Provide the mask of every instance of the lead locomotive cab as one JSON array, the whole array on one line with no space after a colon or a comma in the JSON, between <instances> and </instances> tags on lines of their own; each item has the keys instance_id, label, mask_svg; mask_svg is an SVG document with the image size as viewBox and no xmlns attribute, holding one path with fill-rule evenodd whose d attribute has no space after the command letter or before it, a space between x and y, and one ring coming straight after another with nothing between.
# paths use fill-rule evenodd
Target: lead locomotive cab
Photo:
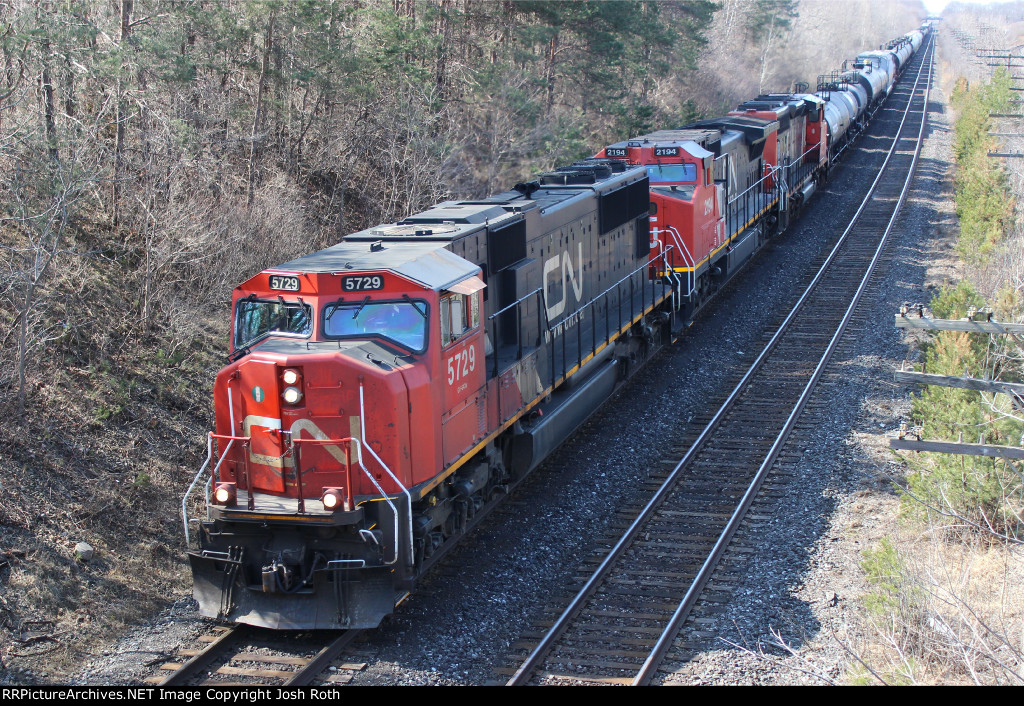
<instances>
[{"instance_id":1,"label":"lead locomotive cab","mask_svg":"<svg viewBox=\"0 0 1024 706\"><path fill-rule=\"evenodd\" d=\"M333 247L258 274L235 291L232 353L214 388L217 429L210 437L208 460L193 486L208 487L207 511L189 552L202 614L257 625L293 629L374 627L391 611L442 546L449 546L476 515L549 454L667 339L678 299L675 278L649 278L648 175L614 160L585 160L481 201L445 202L396 223L384 224L350 235ZM188 505L189 490L182 510L187 519L203 504Z\"/></svg>"},{"instance_id":2,"label":"lead locomotive cab","mask_svg":"<svg viewBox=\"0 0 1024 706\"><path fill-rule=\"evenodd\" d=\"M235 290L231 362L219 373L214 390L218 430L210 435L208 520L201 522L197 548L189 553L195 579L194 592L203 615L277 628L375 627L410 584L417 564L437 540L430 514L413 505L414 490L437 475L447 457L471 447L483 436L486 339L482 322L484 284L479 267L432 242L388 243L346 242L259 274ZM447 506L442 522L461 523L469 515L482 482L468 472L450 478ZM443 410L442 425L434 421L437 410Z\"/></svg>"}]
</instances>

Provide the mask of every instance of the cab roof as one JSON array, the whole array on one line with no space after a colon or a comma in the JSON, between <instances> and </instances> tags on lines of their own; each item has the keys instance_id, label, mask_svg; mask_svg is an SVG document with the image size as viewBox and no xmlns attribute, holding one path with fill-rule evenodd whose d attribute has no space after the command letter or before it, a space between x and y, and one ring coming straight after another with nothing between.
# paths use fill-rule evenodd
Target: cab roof
<instances>
[{"instance_id":1,"label":"cab roof","mask_svg":"<svg viewBox=\"0 0 1024 706\"><path fill-rule=\"evenodd\" d=\"M343 274L367 271L390 271L431 289L439 290L478 273L479 267L446 249L444 243L434 241L390 242L343 241L338 244L269 269L265 272L310 273L330 273Z\"/></svg>"},{"instance_id":2,"label":"cab roof","mask_svg":"<svg viewBox=\"0 0 1024 706\"><path fill-rule=\"evenodd\" d=\"M664 129L638 136L609 145L609 147L642 147L651 146L658 142L680 143L691 141L705 149L710 145L716 144L721 139L721 130L713 128L703 128L681 129Z\"/></svg>"}]
</instances>

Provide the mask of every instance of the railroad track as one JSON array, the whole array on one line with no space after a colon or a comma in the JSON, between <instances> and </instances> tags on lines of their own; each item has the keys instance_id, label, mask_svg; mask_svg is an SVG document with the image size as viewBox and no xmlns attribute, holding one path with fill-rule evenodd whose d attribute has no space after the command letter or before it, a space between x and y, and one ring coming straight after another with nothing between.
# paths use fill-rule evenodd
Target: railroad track
<instances>
[{"instance_id":1,"label":"railroad track","mask_svg":"<svg viewBox=\"0 0 1024 706\"><path fill-rule=\"evenodd\" d=\"M564 683L648 684L656 680L663 660L681 661L711 638L699 629L709 619L692 616L696 602L727 605L746 556L759 549L735 538L738 528L766 520L759 507L770 507L782 494L780 487L798 482L803 470L799 451L787 443L816 428L801 418L867 286L910 183L926 121L933 52L930 43L906 74L916 77L911 87L904 79L875 123L893 145L858 211L798 302L729 396L690 443L681 461L662 470L663 479L644 508L626 508L618 517L621 536L606 538L610 549L592 558L597 567L581 576L582 587L568 603L548 612L551 618L516 645L515 665L498 673L512 675L507 684ZM827 401L819 397L808 409L827 411ZM712 580L717 566L726 571Z\"/></svg>"},{"instance_id":2,"label":"railroad track","mask_svg":"<svg viewBox=\"0 0 1024 706\"><path fill-rule=\"evenodd\" d=\"M168 686L200 685L209 686L282 686L337 685L351 682L354 673L364 670L367 664L341 656L362 632L357 630L338 632L325 640L323 633L284 633L236 625L214 627L210 632L199 637L200 646L196 648L179 648L174 660L161 665L159 669L168 673L146 679L147 683Z\"/></svg>"}]
</instances>

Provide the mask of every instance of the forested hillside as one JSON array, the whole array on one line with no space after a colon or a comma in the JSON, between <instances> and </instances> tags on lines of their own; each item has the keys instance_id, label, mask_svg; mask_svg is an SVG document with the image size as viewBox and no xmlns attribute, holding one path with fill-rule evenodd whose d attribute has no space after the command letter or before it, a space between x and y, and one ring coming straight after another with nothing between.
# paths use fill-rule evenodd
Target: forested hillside
<instances>
[{"instance_id":1,"label":"forested hillside","mask_svg":"<svg viewBox=\"0 0 1024 706\"><path fill-rule=\"evenodd\" d=\"M263 268L332 243L346 233L401 216L446 198L482 196L548 167L592 154L608 142L721 111L761 90L789 90L795 80L811 82L852 54L918 26L916 4L771 0L628 2L559 2L443 0L260 2L249 0L0 0L0 405L6 418L0 439L0 655L32 655L34 649L73 663L86 641L105 634L88 626L113 628L188 592L177 504L202 457L213 377L225 354L230 287ZM48 638L12 645L37 620ZM80 540L97 549L89 562L76 557Z\"/></svg>"}]
</instances>

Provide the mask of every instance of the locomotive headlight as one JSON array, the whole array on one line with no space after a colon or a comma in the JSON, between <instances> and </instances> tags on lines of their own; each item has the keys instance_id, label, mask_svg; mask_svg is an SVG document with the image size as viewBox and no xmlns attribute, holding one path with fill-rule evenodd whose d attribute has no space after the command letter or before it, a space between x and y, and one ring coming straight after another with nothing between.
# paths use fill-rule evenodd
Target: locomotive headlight
<instances>
[{"instance_id":1,"label":"locomotive headlight","mask_svg":"<svg viewBox=\"0 0 1024 706\"><path fill-rule=\"evenodd\" d=\"M294 385L298 382L299 378L299 374L297 370L291 369L285 369L282 375L283 380L286 385Z\"/></svg>"},{"instance_id":2,"label":"locomotive headlight","mask_svg":"<svg viewBox=\"0 0 1024 706\"><path fill-rule=\"evenodd\" d=\"M235 483L231 482L221 482L216 484L213 495L213 499L216 504L228 506L236 504L237 496L237 487Z\"/></svg>"},{"instance_id":3,"label":"locomotive headlight","mask_svg":"<svg viewBox=\"0 0 1024 706\"><path fill-rule=\"evenodd\" d=\"M344 488L325 488L321 498L324 508L331 511L336 510L347 504L345 501Z\"/></svg>"},{"instance_id":4,"label":"locomotive headlight","mask_svg":"<svg viewBox=\"0 0 1024 706\"><path fill-rule=\"evenodd\" d=\"M302 392L297 387L291 386L286 388L282 394L284 401L288 404L297 404L302 398Z\"/></svg>"}]
</instances>

